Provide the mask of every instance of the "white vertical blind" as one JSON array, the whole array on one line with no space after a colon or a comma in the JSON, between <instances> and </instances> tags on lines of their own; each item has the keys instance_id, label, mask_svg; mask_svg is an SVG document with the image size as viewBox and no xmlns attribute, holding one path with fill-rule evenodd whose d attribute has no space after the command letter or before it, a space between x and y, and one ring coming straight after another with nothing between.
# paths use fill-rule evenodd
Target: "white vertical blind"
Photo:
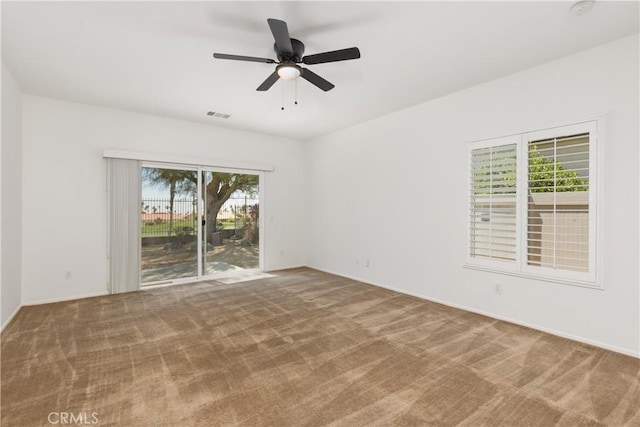
<instances>
[{"instance_id":1,"label":"white vertical blind","mask_svg":"<svg viewBox=\"0 0 640 427\"><path fill-rule=\"evenodd\" d=\"M545 268L583 272L589 272L590 212L589 194L590 182L590 149L589 133L578 134L528 141L528 182L527 221L528 227L527 248L527 265Z\"/></svg>"},{"instance_id":2,"label":"white vertical blind","mask_svg":"<svg viewBox=\"0 0 640 427\"><path fill-rule=\"evenodd\" d=\"M108 165L109 243L109 289L112 294L134 291L140 288L140 241L141 226L140 222L141 196L141 168L139 160L131 160L113 158L107 159Z\"/></svg>"},{"instance_id":3,"label":"white vertical blind","mask_svg":"<svg viewBox=\"0 0 640 427\"><path fill-rule=\"evenodd\" d=\"M515 262L517 253L517 195L516 190L517 168L517 144L507 144L479 148L471 151L470 172L470 246L470 257L476 258L510 262Z\"/></svg>"}]
</instances>

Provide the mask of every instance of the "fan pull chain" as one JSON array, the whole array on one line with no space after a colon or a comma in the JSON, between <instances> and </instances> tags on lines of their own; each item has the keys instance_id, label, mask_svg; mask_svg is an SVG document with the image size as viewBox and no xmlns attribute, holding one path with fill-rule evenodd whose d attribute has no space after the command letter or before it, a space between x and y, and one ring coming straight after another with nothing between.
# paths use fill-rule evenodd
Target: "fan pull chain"
<instances>
[{"instance_id":1,"label":"fan pull chain","mask_svg":"<svg viewBox=\"0 0 640 427\"><path fill-rule=\"evenodd\" d=\"M294 82L295 86L295 95L294 104L296 105L298 104L297 97L297 83L298 79L296 78Z\"/></svg>"},{"instance_id":2,"label":"fan pull chain","mask_svg":"<svg viewBox=\"0 0 640 427\"><path fill-rule=\"evenodd\" d=\"M281 82L281 110L284 111L284 82Z\"/></svg>"}]
</instances>

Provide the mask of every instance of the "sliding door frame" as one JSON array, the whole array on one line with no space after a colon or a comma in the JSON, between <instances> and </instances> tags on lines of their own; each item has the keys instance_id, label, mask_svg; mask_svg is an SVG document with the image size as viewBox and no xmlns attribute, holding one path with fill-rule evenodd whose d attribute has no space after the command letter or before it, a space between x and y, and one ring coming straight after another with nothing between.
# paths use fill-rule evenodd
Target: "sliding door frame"
<instances>
[{"instance_id":1,"label":"sliding door frame","mask_svg":"<svg viewBox=\"0 0 640 427\"><path fill-rule=\"evenodd\" d=\"M259 264L258 269L264 272L264 196L264 172L257 170L239 169L220 167L203 166L199 168L198 178L199 186L198 195L200 196L200 189L202 184L202 172L223 173L229 173L249 175L254 175L258 176L258 197L259 211L258 218L259 244L258 248L259 256ZM229 273L221 273L210 275L205 275L201 265L203 254L200 245L202 245L202 236L198 233L199 269L199 274L202 274L200 280L211 280L229 276ZM205 210L205 206L199 207L199 229L202 229L202 219L204 218ZM203 204L203 199L199 197L199 204Z\"/></svg>"},{"instance_id":2,"label":"sliding door frame","mask_svg":"<svg viewBox=\"0 0 640 427\"><path fill-rule=\"evenodd\" d=\"M142 175L142 168L151 168L175 170L192 171L196 173L198 178L197 187L197 194L200 194L200 167L193 165L152 162L140 161L141 177ZM165 281L142 283L142 269L140 272L141 281L140 286L141 289L155 286L162 286L188 283L192 283L200 280L201 273L200 247L198 246L197 253L197 272L196 276L191 276L183 278L169 279ZM198 245L200 244L200 237L201 227L197 226L197 238ZM201 215L199 202L198 209L198 220L197 224L200 224L200 219ZM142 266L142 260L140 260L140 266ZM142 252L140 252L140 256L142 257ZM138 185L142 185L141 181Z\"/></svg>"},{"instance_id":3,"label":"sliding door frame","mask_svg":"<svg viewBox=\"0 0 640 427\"><path fill-rule=\"evenodd\" d=\"M264 268L264 171L259 170L228 168L224 167L206 166L193 164L171 163L167 163L155 161L140 161L140 168L154 168L193 171L197 173L198 224L196 237L197 241L197 275L184 278L174 279L170 279L170 283L152 283L146 284L140 283L140 288L147 288L157 286L168 286L180 284L191 283L206 280L213 280L234 275L227 272L209 275L205 274L203 260L203 231L202 222L205 218L205 211L204 200L201 196L203 192L202 172L209 172L232 173L237 174L254 175L258 176L258 194L259 212L258 216L259 238L259 244L258 248L259 254L259 264L258 269L263 272ZM141 185L141 182L136 185Z\"/></svg>"}]
</instances>

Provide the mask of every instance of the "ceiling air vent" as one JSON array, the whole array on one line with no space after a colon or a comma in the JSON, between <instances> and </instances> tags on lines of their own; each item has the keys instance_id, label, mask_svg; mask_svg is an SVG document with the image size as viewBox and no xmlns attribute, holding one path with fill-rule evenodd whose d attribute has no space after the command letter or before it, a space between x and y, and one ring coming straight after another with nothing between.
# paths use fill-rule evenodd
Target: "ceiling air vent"
<instances>
[{"instance_id":1,"label":"ceiling air vent","mask_svg":"<svg viewBox=\"0 0 640 427\"><path fill-rule=\"evenodd\" d=\"M226 114L217 112L210 111L206 113L209 116L226 119L230 118L230 114Z\"/></svg>"}]
</instances>

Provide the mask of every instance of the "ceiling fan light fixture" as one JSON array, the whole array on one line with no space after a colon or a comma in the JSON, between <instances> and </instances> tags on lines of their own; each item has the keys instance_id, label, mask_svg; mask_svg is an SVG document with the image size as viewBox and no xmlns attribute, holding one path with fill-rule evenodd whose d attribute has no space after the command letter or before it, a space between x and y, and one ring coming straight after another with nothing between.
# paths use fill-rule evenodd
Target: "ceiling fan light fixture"
<instances>
[{"instance_id":1,"label":"ceiling fan light fixture","mask_svg":"<svg viewBox=\"0 0 640 427\"><path fill-rule=\"evenodd\" d=\"M280 77L281 78L288 81L294 80L301 75L301 67L294 64L282 64L277 66L277 72Z\"/></svg>"},{"instance_id":2,"label":"ceiling fan light fixture","mask_svg":"<svg viewBox=\"0 0 640 427\"><path fill-rule=\"evenodd\" d=\"M308 68L303 68L296 64L313 65L361 58L359 49L355 47L325 52L304 56L304 44L299 40L291 38L285 21L269 18L267 22L275 42L274 48L278 61L267 58L254 57L217 53L212 54L214 58L220 59L246 61L273 64L278 64L275 70L255 89L261 92L268 91L278 80L294 81L300 77L325 92L335 88L333 84L316 74Z\"/></svg>"}]
</instances>

